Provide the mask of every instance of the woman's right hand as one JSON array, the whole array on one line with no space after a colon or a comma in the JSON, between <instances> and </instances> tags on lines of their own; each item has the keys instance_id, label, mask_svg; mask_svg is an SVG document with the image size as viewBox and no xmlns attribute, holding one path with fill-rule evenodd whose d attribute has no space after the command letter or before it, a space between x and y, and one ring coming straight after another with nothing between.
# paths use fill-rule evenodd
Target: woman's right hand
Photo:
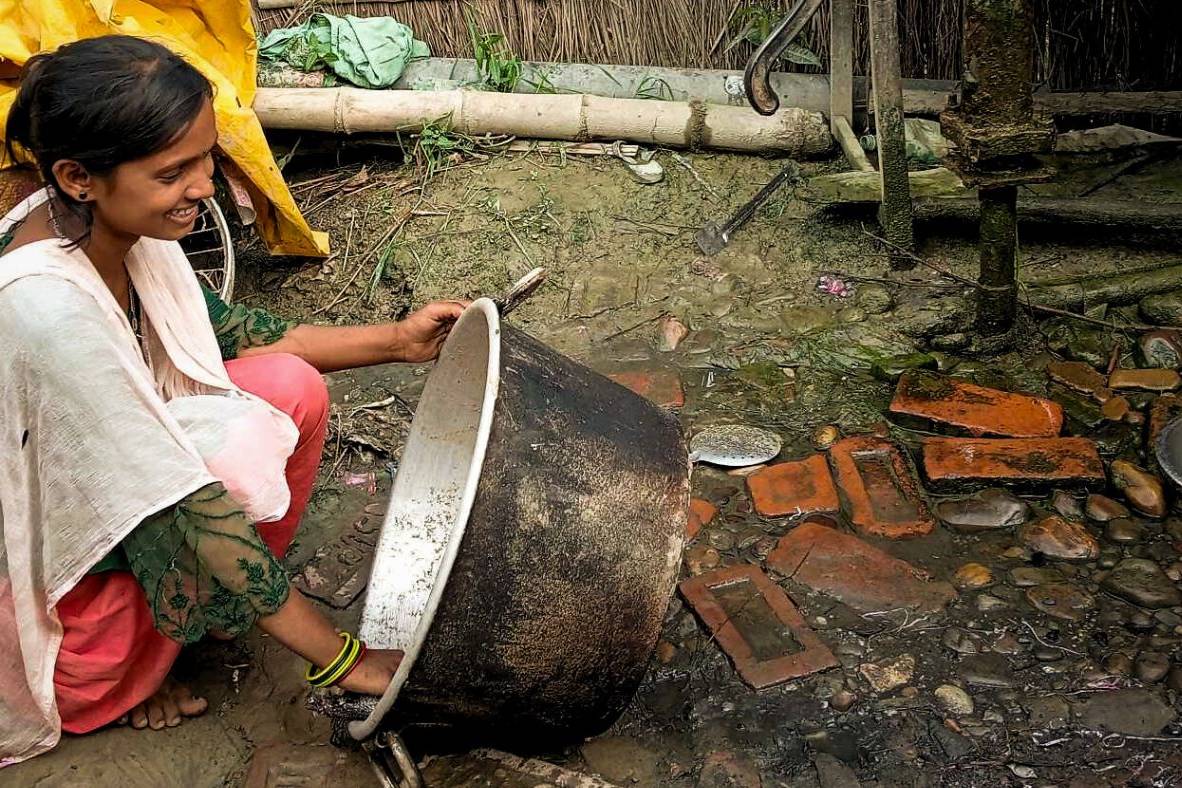
<instances>
[{"instance_id":1,"label":"woman's right hand","mask_svg":"<svg viewBox=\"0 0 1182 788\"><path fill-rule=\"evenodd\" d=\"M400 650L384 650L374 649L367 651L360 662L339 686L349 691L365 695L380 696L385 693L404 657L404 652Z\"/></svg>"}]
</instances>

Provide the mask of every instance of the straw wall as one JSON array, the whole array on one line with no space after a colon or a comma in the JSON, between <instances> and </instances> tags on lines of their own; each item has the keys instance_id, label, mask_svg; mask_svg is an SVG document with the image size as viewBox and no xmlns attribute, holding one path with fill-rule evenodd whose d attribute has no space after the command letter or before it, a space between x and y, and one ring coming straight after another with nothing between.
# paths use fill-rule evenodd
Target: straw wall
<instances>
[{"instance_id":1,"label":"straw wall","mask_svg":"<svg viewBox=\"0 0 1182 788\"><path fill-rule=\"evenodd\" d=\"M299 21L314 9L367 16L388 14L412 26L438 56L471 56L464 9L469 9L483 29L503 33L519 56L528 60L607 63L680 67L735 68L741 66L752 49L745 45L726 55L716 43L727 29L727 21L736 6L761 4L783 10L791 5L790 0L402 0L379 3L307 1L301 8L259 12L262 31ZM1038 28L1038 79L1052 89L1182 89L1182 3L1178 0L1033 0ZM919 78L956 78L958 73L962 0L899 0L904 75ZM821 12L808 34L810 47L826 60L827 13ZM865 73L868 48L864 31L866 10L863 0L858 11L859 73Z\"/></svg>"}]
</instances>

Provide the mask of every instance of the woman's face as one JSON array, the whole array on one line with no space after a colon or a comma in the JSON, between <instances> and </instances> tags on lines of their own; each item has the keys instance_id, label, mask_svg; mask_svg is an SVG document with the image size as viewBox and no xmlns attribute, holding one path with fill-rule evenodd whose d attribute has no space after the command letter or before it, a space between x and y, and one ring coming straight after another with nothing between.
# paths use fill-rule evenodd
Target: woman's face
<instances>
[{"instance_id":1,"label":"woman's face","mask_svg":"<svg viewBox=\"0 0 1182 788\"><path fill-rule=\"evenodd\" d=\"M214 194L212 179L214 168L212 153L217 141L216 121L211 103L207 100L196 118L176 140L165 148L148 156L122 164L110 173L93 179L93 208L96 227L100 225L115 235L173 240L180 240L192 230L198 212L198 201Z\"/></svg>"}]
</instances>

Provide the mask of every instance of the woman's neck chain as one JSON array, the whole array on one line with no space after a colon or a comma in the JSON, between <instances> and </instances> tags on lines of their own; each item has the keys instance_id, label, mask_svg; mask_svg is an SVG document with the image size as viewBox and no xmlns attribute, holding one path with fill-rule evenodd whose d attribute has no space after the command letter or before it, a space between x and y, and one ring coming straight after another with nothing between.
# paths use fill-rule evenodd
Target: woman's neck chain
<instances>
[{"instance_id":1,"label":"woman's neck chain","mask_svg":"<svg viewBox=\"0 0 1182 788\"><path fill-rule=\"evenodd\" d=\"M129 279L128 286L128 308L126 314L131 329L142 351L143 347L142 308L140 300L134 286ZM52 197L47 203L51 229L60 239L65 237Z\"/></svg>"}]
</instances>

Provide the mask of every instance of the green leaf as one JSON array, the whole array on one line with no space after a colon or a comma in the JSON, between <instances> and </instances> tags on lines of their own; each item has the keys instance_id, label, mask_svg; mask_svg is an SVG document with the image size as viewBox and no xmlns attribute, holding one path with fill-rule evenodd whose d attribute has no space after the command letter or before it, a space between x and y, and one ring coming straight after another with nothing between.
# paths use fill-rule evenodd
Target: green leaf
<instances>
[{"instance_id":1,"label":"green leaf","mask_svg":"<svg viewBox=\"0 0 1182 788\"><path fill-rule=\"evenodd\" d=\"M794 42L785 49L782 55L783 58L795 64L821 67L822 63L816 54L806 47L800 44Z\"/></svg>"}]
</instances>

